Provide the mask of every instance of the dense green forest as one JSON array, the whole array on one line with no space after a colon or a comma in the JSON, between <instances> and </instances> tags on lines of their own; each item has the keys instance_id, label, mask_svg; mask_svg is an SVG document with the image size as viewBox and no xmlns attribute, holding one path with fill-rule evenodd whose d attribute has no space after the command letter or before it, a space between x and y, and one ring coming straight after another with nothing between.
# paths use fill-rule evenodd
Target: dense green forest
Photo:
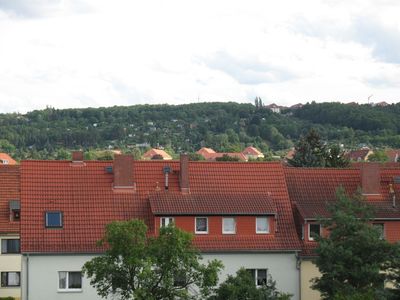
<instances>
[{"instance_id":1,"label":"dense green forest","mask_svg":"<svg viewBox=\"0 0 400 300\"><path fill-rule=\"evenodd\" d=\"M308 103L297 109L286 109L280 113L274 113L262 105L231 103L199 103L183 105L138 105L126 107L90 108L82 109L57 109L50 107L43 110L37 110L24 114L0 114L0 151L11 153L16 159L67 158L69 151L73 149L94 150L121 149L139 156L148 147L164 146L172 155L181 152L194 152L204 145L218 151L234 152L243 150L246 145L254 145L266 153L279 152L291 148L300 136L311 128L315 128L326 143L341 143L348 149L357 148L360 143L375 147L387 147L400 148L400 103L390 105L383 107L364 105L332 103Z\"/></svg>"}]
</instances>

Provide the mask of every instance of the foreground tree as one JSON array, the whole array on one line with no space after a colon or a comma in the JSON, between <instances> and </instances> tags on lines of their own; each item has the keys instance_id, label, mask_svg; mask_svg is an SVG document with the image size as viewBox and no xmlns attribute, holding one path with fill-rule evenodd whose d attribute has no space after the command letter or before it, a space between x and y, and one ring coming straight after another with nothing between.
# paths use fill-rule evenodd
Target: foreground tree
<instances>
[{"instance_id":1,"label":"foreground tree","mask_svg":"<svg viewBox=\"0 0 400 300\"><path fill-rule=\"evenodd\" d=\"M349 159L345 157L345 154L343 150L337 145L333 145L326 151L325 160L325 165L326 167L337 168L345 168L349 166L350 165L350 161Z\"/></svg>"},{"instance_id":2,"label":"foreground tree","mask_svg":"<svg viewBox=\"0 0 400 300\"><path fill-rule=\"evenodd\" d=\"M227 300L225 299L234 300L289 300L291 297L291 295L280 292L276 289L276 284L269 275L266 284L259 288L255 284L255 279L251 275L249 271L243 268L238 270L235 276L229 275L225 282L223 282L217 290L215 295L209 298L211 300Z\"/></svg>"},{"instance_id":3,"label":"foreground tree","mask_svg":"<svg viewBox=\"0 0 400 300\"><path fill-rule=\"evenodd\" d=\"M390 299L392 294L384 285L385 280L388 279L388 263L399 255L397 248L382 238L379 228L372 226L371 221L373 216L372 208L368 206L359 192L352 197L348 197L342 187L337 190L337 201L328 208L332 218L321 220L322 225L330 232L328 237L316 237L318 244L316 251L318 255L316 262L322 276L313 280L313 289L319 290L323 299Z\"/></svg>"},{"instance_id":4,"label":"foreground tree","mask_svg":"<svg viewBox=\"0 0 400 300\"><path fill-rule=\"evenodd\" d=\"M192 235L172 226L161 228L159 236L155 237L147 237L147 226L140 220L113 222L107 225L104 238L99 242L99 246L108 246L104 255L96 257L85 263L83 270L90 279L90 283L96 288L98 294L104 298L111 295L117 295L121 300L134 299L152 300L163 299L194 299L199 296L202 300L209 295L218 281L218 273L222 266L221 262L215 260L205 265L200 263L201 257L198 250L192 247ZM191 294L189 288L196 287Z\"/></svg>"}]
</instances>

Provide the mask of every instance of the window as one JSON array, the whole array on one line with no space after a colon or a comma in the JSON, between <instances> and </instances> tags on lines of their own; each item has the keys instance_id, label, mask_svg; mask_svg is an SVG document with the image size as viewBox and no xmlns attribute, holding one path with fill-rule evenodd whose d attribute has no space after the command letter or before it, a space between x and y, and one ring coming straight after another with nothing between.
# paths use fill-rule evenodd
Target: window
<instances>
[{"instance_id":1,"label":"window","mask_svg":"<svg viewBox=\"0 0 400 300\"><path fill-rule=\"evenodd\" d=\"M20 272L1 272L1 286L4 287L15 287L20 286Z\"/></svg>"},{"instance_id":2,"label":"window","mask_svg":"<svg viewBox=\"0 0 400 300\"><path fill-rule=\"evenodd\" d=\"M63 227L63 219L62 212L58 211L52 211L50 212L46 212L45 217L46 227L51 228L59 228Z\"/></svg>"},{"instance_id":3,"label":"window","mask_svg":"<svg viewBox=\"0 0 400 300\"><path fill-rule=\"evenodd\" d=\"M18 200L11 200L9 201L10 217L10 221L19 221L20 219L20 201Z\"/></svg>"},{"instance_id":4,"label":"window","mask_svg":"<svg viewBox=\"0 0 400 300\"><path fill-rule=\"evenodd\" d=\"M12 221L19 221L20 219L20 209L14 209L13 211L12 209L11 220Z\"/></svg>"},{"instance_id":5,"label":"window","mask_svg":"<svg viewBox=\"0 0 400 300\"><path fill-rule=\"evenodd\" d=\"M235 218L231 217L225 217L227 218L223 218L222 230L223 234L235 234L236 232L236 222Z\"/></svg>"},{"instance_id":6,"label":"window","mask_svg":"<svg viewBox=\"0 0 400 300\"><path fill-rule=\"evenodd\" d=\"M72 271L74 272L68 271L60 271L59 274L59 290L81 290L82 288L82 273L78 271Z\"/></svg>"},{"instance_id":7,"label":"window","mask_svg":"<svg viewBox=\"0 0 400 300\"><path fill-rule=\"evenodd\" d=\"M255 281L256 286L260 286L268 284L267 283L267 269L247 269L250 273L252 277Z\"/></svg>"},{"instance_id":8,"label":"window","mask_svg":"<svg viewBox=\"0 0 400 300\"><path fill-rule=\"evenodd\" d=\"M269 233L269 225L268 218L266 217L257 217L256 220L256 233Z\"/></svg>"},{"instance_id":9,"label":"window","mask_svg":"<svg viewBox=\"0 0 400 300\"><path fill-rule=\"evenodd\" d=\"M373 226L375 228L378 230L380 239L384 239L385 238L384 231L384 224L382 223L374 223Z\"/></svg>"},{"instance_id":10,"label":"window","mask_svg":"<svg viewBox=\"0 0 400 300\"><path fill-rule=\"evenodd\" d=\"M195 233L198 234L207 234L208 232L208 218L206 217L196 217L195 222Z\"/></svg>"},{"instance_id":11,"label":"window","mask_svg":"<svg viewBox=\"0 0 400 300\"><path fill-rule=\"evenodd\" d=\"M3 254L20 253L20 239L2 239L1 244L1 253Z\"/></svg>"},{"instance_id":12,"label":"window","mask_svg":"<svg viewBox=\"0 0 400 300\"><path fill-rule=\"evenodd\" d=\"M314 241L314 239L316 236L320 236L320 224L309 224L309 228L308 237L310 241Z\"/></svg>"},{"instance_id":13,"label":"window","mask_svg":"<svg viewBox=\"0 0 400 300\"><path fill-rule=\"evenodd\" d=\"M172 217L162 217L160 221L160 227L165 227L174 222L174 218Z\"/></svg>"}]
</instances>

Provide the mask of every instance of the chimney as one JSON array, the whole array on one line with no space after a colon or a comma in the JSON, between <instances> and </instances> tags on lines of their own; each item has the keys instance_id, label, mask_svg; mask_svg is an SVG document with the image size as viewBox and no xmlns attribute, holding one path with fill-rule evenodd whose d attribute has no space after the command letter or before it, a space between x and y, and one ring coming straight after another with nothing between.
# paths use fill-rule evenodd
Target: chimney
<instances>
[{"instance_id":1,"label":"chimney","mask_svg":"<svg viewBox=\"0 0 400 300\"><path fill-rule=\"evenodd\" d=\"M180 172L179 179L181 191L182 193L186 194L190 193L189 182L189 158L188 154L181 154L180 157Z\"/></svg>"},{"instance_id":2,"label":"chimney","mask_svg":"<svg viewBox=\"0 0 400 300\"><path fill-rule=\"evenodd\" d=\"M83 162L84 158L83 153L83 151L73 151L72 154L72 162Z\"/></svg>"},{"instance_id":3,"label":"chimney","mask_svg":"<svg viewBox=\"0 0 400 300\"><path fill-rule=\"evenodd\" d=\"M133 157L130 155L124 155L115 155L114 160L113 166L114 180L113 187L116 189L134 189L133 170Z\"/></svg>"},{"instance_id":4,"label":"chimney","mask_svg":"<svg viewBox=\"0 0 400 300\"><path fill-rule=\"evenodd\" d=\"M381 187L380 183L381 179L380 170L380 163L362 163L361 166L362 191L362 195L369 199L373 198L374 199L378 199L382 197L381 192Z\"/></svg>"}]
</instances>

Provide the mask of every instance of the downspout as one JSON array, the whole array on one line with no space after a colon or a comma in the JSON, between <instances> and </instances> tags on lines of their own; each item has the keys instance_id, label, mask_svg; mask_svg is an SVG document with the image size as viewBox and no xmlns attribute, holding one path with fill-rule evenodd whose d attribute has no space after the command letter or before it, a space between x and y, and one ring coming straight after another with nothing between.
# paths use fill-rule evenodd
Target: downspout
<instances>
[{"instance_id":1,"label":"downspout","mask_svg":"<svg viewBox=\"0 0 400 300\"><path fill-rule=\"evenodd\" d=\"M29 300L29 254L27 254L26 263L26 296L25 300Z\"/></svg>"},{"instance_id":2,"label":"downspout","mask_svg":"<svg viewBox=\"0 0 400 300\"><path fill-rule=\"evenodd\" d=\"M298 269L299 275L299 299L303 298L302 297L302 289L301 272L301 259L299 255L299 252L296 252L296 268Z\"/></svg>"}]
</instances>

